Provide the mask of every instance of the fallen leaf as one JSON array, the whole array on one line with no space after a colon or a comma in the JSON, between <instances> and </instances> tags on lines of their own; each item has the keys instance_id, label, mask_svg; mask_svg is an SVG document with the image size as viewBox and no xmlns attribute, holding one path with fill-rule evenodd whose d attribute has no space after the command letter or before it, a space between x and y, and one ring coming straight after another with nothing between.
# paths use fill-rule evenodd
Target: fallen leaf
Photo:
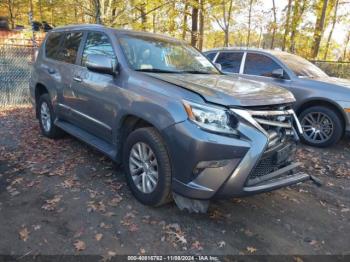
<instances>
[{"instance_id":1,"label":"fallen leaf","mask_svg":"<svg viewBox=\"0 0 350 262\"><path fill-rule=\"evenodd\" d=\"M218 244L219 248L222 248L226 246L226 242L224 241L220 241Z\"/></svg>"},{"instance_id":2,"label":"fallen leaf","mask_svg":"<svg viewBox=\"0 0 350 262\"><path fill-rule=\"evenodd\" d=\"M27 241L29 237L29 233L30 233L26 227L22 228L19 232L20 239L24 241Z\"/></svg>"},{"instance_id":3,"label":"fallen leaf","mask_svg":"<svg viewBox=\"0 0 350 262\"><path fill-rule=\"evenodd\" d=\"M82 251L86 249L86 245L85 242L84 242L80 240L76 240L74 243L74 246L77 251Z\"/></svg>"},{"instance_id":4,"label":"fallen leaf","mask_svg":"<svg viewBox=\"0 0 350 262\"><path fill-rule=\"evenodd\" d=\"M113 257L116 256L116 252L112 251L108 251L108 255L109 257Z\"/></svg>"},{"instance_id":5,"label":"fallen leaf","mask_svg":"<svg viewBox=\"0 0 350 262\"><path fill-rule=\"evenodd\" d=\"M251 253L251 254L256 252L258 250L254 247L249 246L246 248L249 253Z\"/></svg>"},{"instance_id":6,"label":"fallen leaf","mask_svg":"<svg viewBox=\"0 0 350 262\"><path fill-rule=\"evenodd\" d=\"M111 206L116 207L122 200L122 198L118 193L117 196L112 199L108 202L108 205Z\"/></svg>"},{"instance_id":7,"label":"fallen leaf","mask_svg":"<svg viewBox=\"0 0 350 262\"><path fill-rule=\"evenodd\" d=\"M95 239L98 241L100 241L102 239L103 235L104 234L99 233L95 235Z\"/></svg>"},{"instance_id":8,"label":"fallen leaf","mask_svg":"<svg viewBox=\"0 0 350 262\"><path fill-rule=\"evenodd\" d=\"M191 248L191 249L202 250L203 250L203 248L201 244L197 239L196 241L192 243Z\"/></svg>"},{"instance_id":9,"label":"fallen leaf","mask_svg":"<svg viewBox=\"0 0 350 262\"><path fill-rule=\"evenodd\" d=\"M60 201L62 197L62 195L57 195L52 199L45 200L46 203L42 206L42 209L49 211L51 211L55 210L55 209Z\"/></svg>"},{"instance_id":10,"label":"fallen leaf","mask_svg":"<svg viewBox=\"0 0 350 262\"><path fill-rule=\"evenodd\" d=\"M313 246L317 244L319 242L315 240L311 240L309 244Z\"/></svg>"},{"instance_id":11,"label":"fallen leaf","mask_svg":"<svg viewBox=\"0 0 350 262\"><path fill-rule=\"evenodd\" d=\"M129 231L131 232L135 232L139 230L139 229L138 225L133 223L134 224L131 224L128 228Z\"/></svg>"}]
</instances>

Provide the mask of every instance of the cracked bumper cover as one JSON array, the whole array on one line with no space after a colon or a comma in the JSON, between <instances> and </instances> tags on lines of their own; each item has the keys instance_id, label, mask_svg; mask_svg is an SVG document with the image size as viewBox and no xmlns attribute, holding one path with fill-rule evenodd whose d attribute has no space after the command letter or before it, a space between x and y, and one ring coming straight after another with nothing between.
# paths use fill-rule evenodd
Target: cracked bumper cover
<instances>
[{"instance_id":1,"label":"cracked bumper cover","mask_svg":"<svg viewBox=\"0 0 350 262\"><path fill-rule=\"evenodd\" d=\"M172 184L174 192L185 197L204 200L215 198L224 198L244 196L259 193L266 192L301 182L310 179L309 175L297 171L299 163L292 163L282 168L267 175L260 181L255 180L254 184L247 184L248 177L253 169L260 159L264 152L269 141L266 135L247 123L239 123L238 131L245 136L238 138L224 136L207 132L199 128L190 121L185 121L165 129L163 133L167 143L172 164L173 178ZM211 162L218 163L217 166L204 168L196 173L196 167L200 162L209 163Z\"/></svg>"}]
</instances>

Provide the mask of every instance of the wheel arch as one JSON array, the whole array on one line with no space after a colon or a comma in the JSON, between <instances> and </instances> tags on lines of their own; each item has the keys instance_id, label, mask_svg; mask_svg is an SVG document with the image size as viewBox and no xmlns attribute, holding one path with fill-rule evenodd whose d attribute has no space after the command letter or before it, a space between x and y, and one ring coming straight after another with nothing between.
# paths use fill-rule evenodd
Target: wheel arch
<instances>
[{"instance_id":1,"label":"wheel arch","mask_svg":"<svg viewBox=\"0 0 350 262\"><path fill-rule=\"evenodd\" d=\"M345 132L346 124L347 126L346 117L341 107L338 105L333 101L325 99L318 98L316 99L311 99L306 101L299 106L296 110L296 114L299 116L304 110L313 106L323 106L331 109L338 114L340 118L343 125L343 132Z\"/></svg>"},{"instance_id":2,"label":"wheel arch","mask_svg":"<svg viewBox=\"0 0 350 262\"><path fill-rule=\"evenodd\" d=\"M131 114L126 114L119 122L119 127L117 131L116 141L117 143L117 152L120 152L117 157L117 162L121 162L122 160L122 155L124 142L129 134L135 130L140 128L147 127L153 127L157 129L159 131L156 126L143 118L142 117Z\"/></svg>"},{"instance_id":3,"label":"wheel arch","mask_svg":"<svg viewBox=\"0 0 350 262\"><path fill-rule=\"evenodd\" d=\"M34 93L35 95L35 103L36 115L37 119L39 117L38 112L38 104L40 96L47 93L48 94L50 95L48 88L43 84L41 83L37 83L35 87Z\"/></svg>"}]
</instances>

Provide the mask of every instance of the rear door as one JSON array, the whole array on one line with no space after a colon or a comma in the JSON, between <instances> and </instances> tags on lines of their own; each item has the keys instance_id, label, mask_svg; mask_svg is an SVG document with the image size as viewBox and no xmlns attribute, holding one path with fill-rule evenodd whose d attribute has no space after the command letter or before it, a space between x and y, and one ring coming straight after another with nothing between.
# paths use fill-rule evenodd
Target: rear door
<instances>
[{"instance_id":1,"label":"rear door","mask_svg":"<svg viewBox=\"0 0 350 262\"><path fill-rule=\"evenodd\" d=\"M80 59L77 62L77 69L74 73L72 87L72 92L74 92L76 98L75 101L74 108L79 116L82 127L91 133L109 142L112 142L112 123L115 118L118 88L115 80L115 76L91 71L86 68L86 63L88 55L97 54L108 56L116 61L116 56L109 38L105 33L91 31L86 33L86 34Z\"/></svg>"},{"instance_id":2,"label":"rear door","mask_svg":"<svg viewBox=\"0 0 350 262\"><path fill-rule=\"evenodd\" d=\"M74 31L72 32L66 32L64 33L62 41L60 45L60 49L56 55L56 59L59 65L58 69L60 72L60 77L59 81L62 83L62 87L59 93L58 99L59 107L62 112L67 112L64 118L66 120L74 123L77 120L74 111L75 106L76 96L74 92L71 87L72 87L74 72L77 69L75 64L77 59L83 36L83 32Z\"/></svg>"},{"instance_id":3,"label":"rear door","mask_svg":"<svg viewBox=\"0 0 350 262\"><path fill-rule=\"evenodd\" d=\"M44 83L54 90L56 90L58 94L51 94L55 96L52 97L55 105L58 105L56 113L59 118L69 118L69 110L64 105L65 103L63 94L66 89L70 84L72 75L71 70L67 70L67 66L66 63L62 62L62 45L64 41L65 32L50 32L45 42L45 51L43 55L42 63L38 65L39 70L38 73L40 78L40 82Z\"/></svg>"}]
</instances>

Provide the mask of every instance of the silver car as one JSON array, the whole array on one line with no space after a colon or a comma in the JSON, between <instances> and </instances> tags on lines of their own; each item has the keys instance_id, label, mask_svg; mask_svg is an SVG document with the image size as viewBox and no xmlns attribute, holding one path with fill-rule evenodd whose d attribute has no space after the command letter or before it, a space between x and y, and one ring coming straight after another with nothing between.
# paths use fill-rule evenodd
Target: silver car
<instances>
[{"instance_id":1,"label":"silver car","mask_svg":"<svg viewBox=\"0 0 350 262\"><path fill-rule=\"evenodd\" d=\"M294 108L300 120L304 133L302 139L304 143L314 146L323 147L331 146L340 140L343 135L350 132L350 81L345 79L330 77L318 67L305 59L295 55L285 52L273 50L249 49L230 49L222 48L205 52L206 56L211 59L214 63L220 64L223 72L229 74L276 85L286 88L294 94L296 101Z\"/></svg>"}]
</instances>

